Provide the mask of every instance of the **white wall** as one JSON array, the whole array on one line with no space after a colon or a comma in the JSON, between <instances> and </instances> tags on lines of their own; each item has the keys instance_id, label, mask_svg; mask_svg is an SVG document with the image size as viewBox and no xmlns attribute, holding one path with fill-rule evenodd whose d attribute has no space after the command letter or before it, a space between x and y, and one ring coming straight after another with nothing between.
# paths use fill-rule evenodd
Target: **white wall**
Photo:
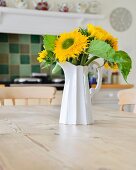
<instances>
[{"instance_id":1,"label":"white wall","mask_svg":"<svg viewBox=\"0 0 136 170\"><path fill-rule=\"evenodd\" d=\"M104 23L103 21L102 26L112 33L114 36L118 37L119 41L119 48L126 51L131 55L133 62L133 67L130 74L128 78L128 82L136 85L136 1L134 0L101 0L101 2L103 5L103 13L104 13L106 17ZM126 31L121 33L119 32L114 31L110 25L109 21L109 17L112 10L118 7L124 7L131 11L133 19L133 21L132 25L129 30ZM124 82L123 78L122 80L121 78L121 82ZM104 10L105 9L107 10Z\"/></svg>"},{"instance_id":2,"label":"white wall","mask_svg":"<svg viewBox=\"0 0 136 170\"><path fill-rule=\"evenodd\" d=\"M136 0L99 0L101 3L102 7L102 11L101 13L105 15L105 19L103 20L102 21L101 25L119 39L119 46L121 50L125 50L126 51L131 55L133 62L133 68L130 75L129 74L128 82L136 85ZM133 23L129 30L121 33L119 32L114 31L110 25L109 20L109 18L111 11L118 7L125 7L131 11L133 18ZM75 4L80 1L78 0L56 0L47 0L49 3L51 7L51 10L54 10L58 3L62 2L66 2L69 4L71 12L72 11L74 11ZM7 0L8 7L9 6L13 6L13 2L15 2L15 0ZM29 8L33 8L32 0L27 0L29 4ZM124 81L121 77L121 82L123 83ZM90 0L85 0L88 1Z\"/></svg>"}]
</instances>

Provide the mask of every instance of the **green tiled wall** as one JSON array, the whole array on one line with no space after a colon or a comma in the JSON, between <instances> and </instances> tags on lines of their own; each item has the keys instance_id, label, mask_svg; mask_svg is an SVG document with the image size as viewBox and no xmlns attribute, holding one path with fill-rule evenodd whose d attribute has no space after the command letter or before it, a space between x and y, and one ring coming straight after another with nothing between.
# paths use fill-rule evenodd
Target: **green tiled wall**
<instances>
[{"instance_id":1,"label":"green tiled wall","mask_svg":"<svg viewBox=\"0 0 136 170\"><path fill-rule=\"evenodd\" d=\"M15 79L13 78L22 77L27 77L31 76L32 72L43 72L47 71L48 70L43 70L43 71L40 69L40 65L36 59L37 57L38 52L41 51L42 47L42 37L39 35L25 35L19 34L21 35L15 34L10 34L0 33L0 81L9 81Z\"/></svg>"}]
</instances>

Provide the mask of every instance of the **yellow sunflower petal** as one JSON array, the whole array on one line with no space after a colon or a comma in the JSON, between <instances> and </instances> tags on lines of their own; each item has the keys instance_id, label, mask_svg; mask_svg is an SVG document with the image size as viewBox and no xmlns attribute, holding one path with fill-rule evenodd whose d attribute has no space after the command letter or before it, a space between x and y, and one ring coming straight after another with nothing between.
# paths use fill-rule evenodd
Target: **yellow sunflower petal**
<instances>
[{"instance_id":1,"label":"yellow sunflower petal","mask_svg":"<svg viewBox=\"0 0 136 170\"><path fill-rule=\"evenodd\" d=\"M107 41L116 52L118 49L118 39L114 37L108 32L102 28L98 26L95 26L91 24L88 24L87 27L87 29L91 36L95 38L96 39L104 41Z\"/></svg>"},{"instance_id":2,"label":"yellow sunflower petal","mask_svg":"<svg viewBox=\"0 0 136 170\"><path fill-rule=\"evenodd\" d=\"M107 69L111 69L113 71L118 71L118 66L115 62L112 66L112 68L108 63L107 61L104 65L104 68Z\"/></svg>"},{"instance_id":3,"label":"yellow sunflower petal","mask_svg":"<svg viewBox=\"0 0 136 170\"><path fill-rule=\"evenodd\" d=\"M106 69L109 69L110 67L108 63L106 62L104 65L105 70Z\"/></svg>"},{"instance_id":4,"label":"yellow sunflower petal","mask_svg":"<svg viewBox=\"0 0 136 170\"><path fill-rule=\"evenodd\" d=\"M39 63L43 62L44 59L40 58L42 57L37 57L37 59Z\"/></svg>"},{"instance_id":5,"label":"yellow sunflower petal","mask_svg":"<svg viewBox=\"0 0 136 170\"><path fill-rule=\"evenodd\" d=\"M45 50L41 51L39 54L38 52L39 57L38 55L37 59L40 63L43 62L43 61L46 57L48 53L46 52L48 51Z\"/></svg>"},{"instance_id":6,"label":"yellow sunflower petal","mask_svg":"<svg viewBox=\"0 0 136 170\"><path fill-rule=\"evenodd\" d=\"M55 44L55 48L54 53L56 54L56 58L57 58L59 62L64 62L68 60L66 59L72 58L76 58L81 52L85 51L86 47L87 49L88 41L88 37L85 37L87 36L81 34L81 33L77 31L79 30L75 30L75 31L67 33L60 34L59 38L56 40Z\"/></svg>"},{"instance_id":7,"label":"yellow sunflower petal","mask_svg":"<svg viewBox=\"0 0 136 170\"><path fill-rule=\"evenodd\" d=\"M41 58L45 58L47 56L47 52L48 51L44 50L40 52L39 55Z\"/></svg>"},{"instance_id":8,"label":"yellow sunflower petal","mask_svg":"<svg viewBox=\"0 0 136 170\"><path fill-rule=\"evenodd\" d=\"M118 71L118 65L115 63L112 69L114 71Z\"/></svg>"}]
</instances>

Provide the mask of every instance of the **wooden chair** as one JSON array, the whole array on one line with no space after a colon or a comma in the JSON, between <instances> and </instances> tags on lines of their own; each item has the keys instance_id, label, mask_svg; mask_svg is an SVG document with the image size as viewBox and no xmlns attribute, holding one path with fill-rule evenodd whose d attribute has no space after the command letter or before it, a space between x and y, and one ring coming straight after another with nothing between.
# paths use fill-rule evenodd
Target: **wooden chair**
<instances>
[{"instance_id":1,"label":"wooden chair","mask_svg":"<svg viewBox=\"0 0 136 170\"><path fill-rule=\"evenodd\" d=\"M120 111L124 111L124 106L127 105L134 105L134 107L133 112L136 113L136 89L127 89L123 90L120 90L118 93L119 103L120 107Z\"/></svg>"},{"instance_id":2,"label":"wooden chair","mask_svg":"<svg viewBox=\"0 0 136 170\"><path fill-rule=\"evenodd\" d=\"M6 87L0 88L0 97L1 105L38 105L51 104L52 99L53 99L56 92L56 88L52 87L37 87L31 86L29 87ZM45 101L46 99L46 103Z\"/></svg>"}]
</instances>

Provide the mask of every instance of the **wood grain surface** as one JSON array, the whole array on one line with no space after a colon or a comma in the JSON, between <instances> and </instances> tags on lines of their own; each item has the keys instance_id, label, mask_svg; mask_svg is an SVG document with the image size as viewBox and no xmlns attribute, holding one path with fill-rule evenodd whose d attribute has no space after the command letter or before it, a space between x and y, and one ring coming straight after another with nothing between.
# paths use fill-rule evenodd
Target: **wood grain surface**
<instances>
[{"instance_id":1,"label":"wood grain surface","mask_svg":"<svg viewBox=\"0 0 136 170\"><path fill-rule=\"evenodd\" d=\"M29 107L21 106L6 106L0 108L0 170L136 170L136 114L131 113L108 110L104 108L96 107L93 108L93 113L95 121L94 125L80 126L82 125L62 125L58 124L60 107L51 106L33 106Z\"/></svg>"}]
</instances>

